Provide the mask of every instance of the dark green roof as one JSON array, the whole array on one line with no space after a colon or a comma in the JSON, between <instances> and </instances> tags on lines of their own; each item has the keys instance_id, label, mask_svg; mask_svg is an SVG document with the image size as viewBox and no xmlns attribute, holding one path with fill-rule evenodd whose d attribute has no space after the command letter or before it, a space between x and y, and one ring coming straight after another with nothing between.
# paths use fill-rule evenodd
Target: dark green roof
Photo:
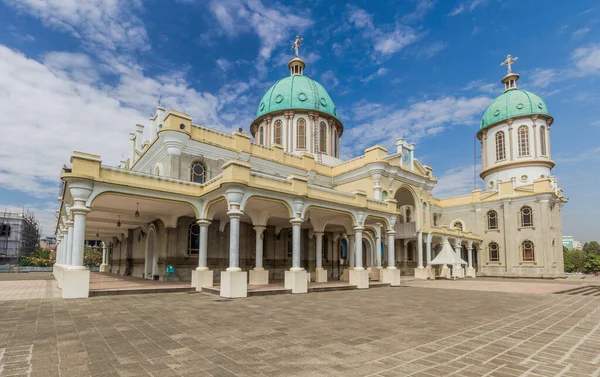
<instances>
[{"instance_id":1,"label":"dark green roof","mask_svg":"<svg viewBox=\"0 0 600 377\"><path fill-rule=\"evenodd\" d=\"M276 82L265 94L260 101L256 114L256 118L275 111L296 109L313 110L319 111L331 115L337 119L337 111L335 105L328 93L322 85L316 81L306 76L298 75L294 75L282 79Z\"/></svg>"},{"instance_id":2,"label":"dark green roof","mask_svg":"<svg viewBox=\"0 0 600 377\"><path fill-rule=\"evenodd\" d=\"M542 98L535 94L521 89L512 89L507 91L494 100L484 114L481 123L480 129L483 129L491 125L508 119L517 117L537 114L550 116L547 110L546 104Z\"/></svg>"}]
</instances>

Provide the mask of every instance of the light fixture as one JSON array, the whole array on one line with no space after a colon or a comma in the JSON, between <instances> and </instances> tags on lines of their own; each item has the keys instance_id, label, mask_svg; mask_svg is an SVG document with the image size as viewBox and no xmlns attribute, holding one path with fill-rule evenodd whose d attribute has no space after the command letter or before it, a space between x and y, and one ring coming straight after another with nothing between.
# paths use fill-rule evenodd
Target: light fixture
<instances>
[{"instance_id":1,"label":"light fixture","mask_svg":"<svg viewBox=\"0 0 600 377\"><path fill-rule=\"evenodd\" d=\"M97 229L96 237L99 237L99 230Z\"/></svg>"},{"instance_id":2,"label":"light fixture","mask_svg":"<svg viewBox=\"0 0 600 377\"><path fill-rule=\"evenodd\" d=\"M118 216L117 227L121 227L120 216L121 215Z\"/></svg>"},{"instance_id":3,"label":"light fixture","mask_svg":"<svg viewBox=\"0 0 600 377\"><path fill-rule=\"evenodd\" d=\"M138 218L140 217L139 207L139 203L136 203L136 208L135 217Z\"/></svg>"}]
</instances>

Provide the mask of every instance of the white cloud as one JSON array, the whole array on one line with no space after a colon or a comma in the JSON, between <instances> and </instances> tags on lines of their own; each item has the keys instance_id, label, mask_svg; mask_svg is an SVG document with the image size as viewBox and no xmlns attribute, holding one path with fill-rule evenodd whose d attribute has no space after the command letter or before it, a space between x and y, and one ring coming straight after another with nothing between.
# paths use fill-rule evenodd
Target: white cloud
<instances>
[{"instance_id":1,"label":"white cloud","mask_svg":"<svg viewBox=\"0 0 600 377\"><path fill-rule=\"evenodd\" d=\"M579 38L587 34L590 30L590 28L586 27L582 27L584 28L577 29L577 30L573 32L572 37L575 38Z\"/></svg>"},{"instance_id":2,"label":"white cloud","mask_svg":"<svg viewBox=\"0 0 600 377\"><path fill-rule=\"evenodd\" d=\"M257 34L261 42L256 67L260 73L265 73L266 62L270 59L274 50L282 45L283 41L292 41L292 33L302 32L314 23L310 18L302 16L298 9L279 6L275 8L266 7L260 0L211 0L210 5L210 10L217 20L222 31L230 37L234 37L241 33L250 32Z\"/></svg>"},{"instance_id":3,"label":"white cloud","mask_svg":"<svg viewBox=\"0 0 600 377\"><path fill-rule=\"evenodd\" d=\"M447 45L443 42L435 42L420 48L416 51L416 56L422 58L429 59L436 55L447 47Z\"/></svg>"},{"instance_id":4,"label":"white cloud","mask_svg":"<svg viewBox=\"0 0 600 377\"><path fill-rule=\"evenodd\" d=\"M232 64L231 62L224 58L220 58L216 60L216 66L224 72L231 68Z\"/></svg>"},{"instance_id":5,"label":"white cloud","mask_svg":"<svg viewBox=\"0 0 600 377\"><path fill-rule=\"evenodd\" d=\"M368 76L360 80L361 82L366 83L367 83L378 77L379 77L383 76L387 74L389 70L386 68L380 67L382 68L377 69L375 72Z\"/></svg>"},{"instance_id":6,"label":"white cloud","mask_svg":"<svg viewBox=\"0 0 600 377\"><path fill-rule=\"evenodd\" d=\"M565 153L556 157L557 163L568 163L586 161L597 161L600 157L600 147L594 147L589 149L581 150L577 150L574 154L573 152Z\"/></svg>"},{"instance_id":7,"label":"white cloud","mask_svg":"<svg viewBox=\"0 0 600 377\"><path fill-rule=\"evenodd\" d=\"M488 0L469 0L463 2L453 9L448 15L451 16L455 16L460 14L466 11L471 12L475 10L478 7L485 5L490 1Z\"/></svg>"},{"instance_id":8,"label":"white cloud","mask_svg":"<svg viewBox=\"0 0 600 377\"><path fill-rule=\"evenodd\" d=\"M470 194L474 188L474 170L472 165L468 165L450 169L443 172L438 178L438 182L435 186L433 192L435 196L440 198ZM480 178L476 175L475 180L476 184L480 185ZM476 174L479 173L479 168L477 167Z\"/></svg>"},{"instance_id":9,"label":"white cloud","mask_svg":"<svg viewBox=\"0 0 600 377\"><path fill-rule=\"evenodd\" d=\"M402 17L402 22L406 23L410 23L420 21L429 11L433 9L436 3L436 0L418 0L417 6L414 11L407 14Z\"/></svg>"},{"instance_id":10,"label":"white cloud","mask_svg":"<svg viewBox=\"0 0 600 377\"><path fill-rule=\"evenodd\" d=\"M492 95L496 94L496 95L500 94L502 90L502 86L498 84L494 83L489 83L482 80L475 80L469 82L462 90L472 90Z\"/></svg>"},{"instance_id":11,"label":"white cloud","mask_svg":"<svg viewBox=\"0 0 600 377\"><path fill-rule=\"evenodd\" d=\"M369 40L376 55L380 55L384 56L393 54L399 51L405 47L415 42L419 37L413 28L402 24L397 21L394 26L384 25L381 27L376 27L373 21L371 14L362 9L352 5L348 5L348 21L358 29L363 31L363 38Z\"/></svg>"},{"instance_id":12,"label":"white cloud","mask_svg":"<svg viewBox=\"0 0 600 377\"><path fill-rule=\"evenodd\" d=\"M600 73L600 45L592 45L588 47L578 48L573 52L572 57L576 66L581 74L586 75L594 75Z\"/></svg>"},{"instance_id":13,"label":"white cloud","mask_svg":"<svg viewBox=\"0 0 600 377\"><path fill-rule=\"evenodd\" d=\"M326 88L334 88L338 86L339 85L339 81L336 77L333 71L329 70L327 71L326 71L320 76L320 80Z\"/></svg>"},{"instance_id":14,"label":"white cloud","mask_svg":"<svg viewBox=\"0 0 600 377\"><path fill-rule=\"evenodd\" d=\"M381 144L388 148L393 148L395 137L409 135L410 141L415 142L429 135L440 133L449 125L477 123L480 116L493 99L484 96L470 97L442 97L438 99L419 102L413 104L407 108L394 108L362 101L353 106L352 120L356 122L362 122L348 130L344 135L344 140L347 140L349 149L348 155L355 155L362 152L366 147L377 144ZM352 140L353 144L349 144Z\"/></svg>"},{"instance_id":15,"label":"white cloud","mask_svg":"<svg viewBox=\"0 0 600 377\"><path fill-rule=\"evenodd\" d=\"M141 20L133 12L141 8L141 0L29 0L3 0L8 4L21 11L40 19L46 25L69 33L75 37L83 40L84 44L90 47L99 47L111 50L144 50L150 47L146 30Z\"/></svg>"}]
</instances>

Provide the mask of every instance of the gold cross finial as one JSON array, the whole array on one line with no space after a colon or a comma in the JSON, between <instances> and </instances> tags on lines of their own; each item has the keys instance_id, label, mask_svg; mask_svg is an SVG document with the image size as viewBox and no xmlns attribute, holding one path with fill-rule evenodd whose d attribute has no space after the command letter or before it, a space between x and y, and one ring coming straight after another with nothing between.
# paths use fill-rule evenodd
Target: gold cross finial
<instances>
[{"instance_id":1,"label":"gold cross finial","mask_svg":"<svg viewBox=\"0 0 600 377\"><path fill-rule=\"evenodd\" d=\"M512 73L512 70L511 65L518 60L518 57L513 57L509 54L506 59L506 60L501 63L501 66L507 66L508 70L508 73Z\"/></svg>"}]
</instances>

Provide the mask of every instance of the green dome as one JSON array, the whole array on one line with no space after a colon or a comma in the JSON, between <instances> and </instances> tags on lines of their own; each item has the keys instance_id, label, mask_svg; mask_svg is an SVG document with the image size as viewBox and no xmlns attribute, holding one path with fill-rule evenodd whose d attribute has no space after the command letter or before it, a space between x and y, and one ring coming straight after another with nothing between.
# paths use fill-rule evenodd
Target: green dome
<instances>
[{"instance_id":1,"label":"green dome","mask_svg":"<svg viewBox=\"0 0 600 377\"><path fill-rule=\"evenodd\" d=\"M331 115L337 119L337 113L336 108L330 96L323 86L314 80L306 76L300 75L294 75L282 79L276 82L265 94L260 101L256 114L256 118L275 111L293 109L316 110Z\"/></svg>"},{"instance_id":2,"label":"green dome","mask_svg":"<svg viewBox=\"0 0 600 377\"><path fill-rule=\"evenodd\" d=\"M502 121L508 119L517 117L537 114L550 116L547 110L545 102L542 98L535 94L521 89L512 89L507 91L495 99L485 112L482 119L480 129L483 129L491 125Z\"/></svg>"}]
</instances>

